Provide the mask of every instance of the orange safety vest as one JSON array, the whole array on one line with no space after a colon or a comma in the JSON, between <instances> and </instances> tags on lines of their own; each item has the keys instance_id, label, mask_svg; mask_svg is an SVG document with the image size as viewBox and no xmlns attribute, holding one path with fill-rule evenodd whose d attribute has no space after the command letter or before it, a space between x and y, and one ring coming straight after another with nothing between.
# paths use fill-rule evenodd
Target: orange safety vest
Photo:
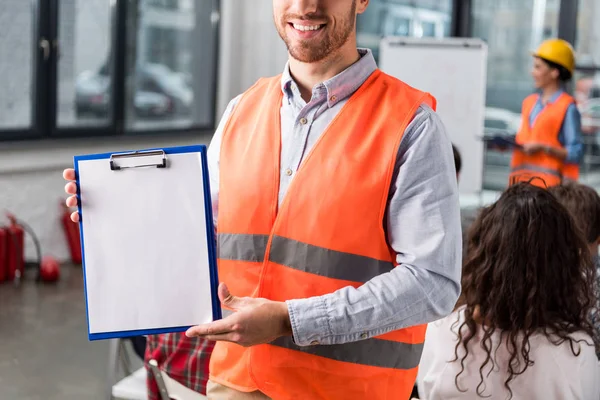
<instances>
[{"instance_id":1,"label":"orange safety vest","mask_svg":"<svg viewBox=\"0 0 600 400\"><path fill-rule=\"evenodd\" d=\"M563 168L563 178L568 179L573 181L577 181L579 180L580 168L579 164L565 163L564 167Z\"/></svg>"},{"instance_id":2,"label":"orange safety vest","mask_svg":"<svg viewBox=\"0 0 600 400\"><path fill-rule=\"evenodd\" d=\"M349 286L357 288L371 279L396 267L394 252L387 243L384 225L387 200L400 141L406 128L420 105L426 103L435 109L435 99L377 70L351 97L305 158L278 208L281 140L280 111L283 96L279 77L261 80L242 96L224 129L220 157L220 176L218 228L218 276L236 296L249 296L281 301L324 295ZM426 325L419 325L364 340L366 334L359 331L343 333L355 336L358 341L348 344L298 347L291 337L282 337L269 344L246 348L226 342L217 343L211 357L210 380L244 392L259 390L273 399L395 399L408 398L414 385L424 341Z\"/></svg>"},{"instance_id":3,"label":"orange safety vest","mask_svg":"<svg viewBox=\"0 0 600 400\"><path fill-rule=\"evenodd\" d=\"M529 118L539 96L535 94L528 96L523 102L521 128L516 137L516 142L520 144L537 143L558 148L564 148L559 139L560 131L567 111L570 105L574 103L574 98L563 92L556 101L547 105L538 115L533 126L530 125ZM515 149L511 162L510 184L525 181L529 181L536 186L547 187L559 185L565 172L565 162L544 152L528 155L519 149ZM572 174L571 170L567 171Z\"/></svg>"}]
</instances>

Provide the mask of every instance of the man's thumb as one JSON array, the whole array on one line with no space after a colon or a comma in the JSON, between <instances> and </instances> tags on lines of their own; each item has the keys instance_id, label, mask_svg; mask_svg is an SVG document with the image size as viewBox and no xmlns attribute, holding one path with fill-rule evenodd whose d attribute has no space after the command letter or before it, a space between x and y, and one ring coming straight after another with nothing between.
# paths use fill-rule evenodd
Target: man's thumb
<instances>
[{"instance_id":1,"label":"man's thumb","mask_svg":"<svg viewBox=\"0 0 600 400\"><path fill-rule=\"evenodd\" d=\"M218 295L220 300L222 304L230 308L235 308L238 302L238 298L235 296L231 295L231 294L225 283L220 283L218 290Z\"/></svg>"}]
</instances>

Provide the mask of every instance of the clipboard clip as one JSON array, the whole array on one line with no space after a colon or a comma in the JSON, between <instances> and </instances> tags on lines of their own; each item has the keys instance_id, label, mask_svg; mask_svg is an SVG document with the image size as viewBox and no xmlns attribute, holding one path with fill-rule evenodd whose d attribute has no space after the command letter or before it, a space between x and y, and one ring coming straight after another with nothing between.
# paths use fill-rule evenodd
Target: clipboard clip
<instances>
[{"instance_id":1,"label":"clipboard clip","mask_svg":"<svg viewBox=\"0 0 600 400\"><path fill-rule=\"evenodd\" d=\"M110 155L110 169L113 171L130 168L150 167L154 166L158 168L166 168L167 164L166 153L162 150L155 150L151 151L137 151L125 153L115 154ZM115 161L119 159L130 158L137 158L150 157L153 156L161 156L161 160L157 162L145 163L146 164L124 165L117 165Z\"/></svg>"}]
</instances>

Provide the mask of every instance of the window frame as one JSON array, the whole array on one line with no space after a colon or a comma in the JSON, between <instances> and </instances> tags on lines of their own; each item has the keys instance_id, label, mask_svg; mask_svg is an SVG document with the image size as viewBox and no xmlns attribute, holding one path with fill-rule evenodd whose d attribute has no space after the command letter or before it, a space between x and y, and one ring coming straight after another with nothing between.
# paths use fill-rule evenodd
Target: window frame
<instances>
[{"instance_id":1,"label":"window frame","mask_svg":"<svg viewBox=\"0 0 600 400\"><path fill-rule=\"evenodd\" d=\"M216 127L216 109L218 72L219 38L221 4L220 0L210 0L212 4L212 12L210 16L212 41L212 71L213 79L208 84L212 100L209 104L210 120L208 124L194 124L188 127L180 128L176 126L157 129L142 129L128 128L126 118L128 66L135 63L128 63L128 48L137 44L138 37L137 26L134 20L138 14L137 9L140 0L115 0L111 2L110 55L109 65L112 80L110 98L111 111L108 124L100 126L61 126L57 125L58 105L58 55L60 51L59 32L59 0L39 0L32 3L32 46L31 119L29 127L7 128L0 128L0 142L15 142L103 137L107 138L161 135L168 133L170 137L183 137L211 131ZM51 43L49 57L45 60L40 45L42 39Z\"/></svg>"}]
</instances>

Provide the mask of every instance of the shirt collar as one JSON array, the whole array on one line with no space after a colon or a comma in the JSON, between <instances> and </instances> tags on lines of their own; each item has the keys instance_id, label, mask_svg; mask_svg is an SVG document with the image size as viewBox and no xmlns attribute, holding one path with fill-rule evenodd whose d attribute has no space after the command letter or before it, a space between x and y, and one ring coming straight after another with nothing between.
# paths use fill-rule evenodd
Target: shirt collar
<instances>
[{"instance_id":1,"label":"shirt collar","mask_svg":"<svg viewBox=\"0 0 600 400\"><path fill-rule=\"evenodd\" d=\"M561 88L560 88L550 97L547 103L547 104L551 104L555 102L560 96L565 91ZM538 90L538 101L541 105L542 101L542 91L540 90Z\"/></svg>"},{"instance_id":2,"label":"shirt collar","mask_svg":"<svg viewBox=\"0 0 600 400\"><path fill-rule=\"evenodd\" d=\"M337 75L318 85L313 88L313 93L318 90L324 87L327 93L327 98L328 106L332 107L339 102L351 96L368 78L371 74L377 70L377 65L370 49L359 48L358 51L361 56L358 61ZM290 98L301 96L291 75L289 67L289 62L287 62L284 69L281 79L281 88L284 94Z\"/></svg>"}]
</instances>

